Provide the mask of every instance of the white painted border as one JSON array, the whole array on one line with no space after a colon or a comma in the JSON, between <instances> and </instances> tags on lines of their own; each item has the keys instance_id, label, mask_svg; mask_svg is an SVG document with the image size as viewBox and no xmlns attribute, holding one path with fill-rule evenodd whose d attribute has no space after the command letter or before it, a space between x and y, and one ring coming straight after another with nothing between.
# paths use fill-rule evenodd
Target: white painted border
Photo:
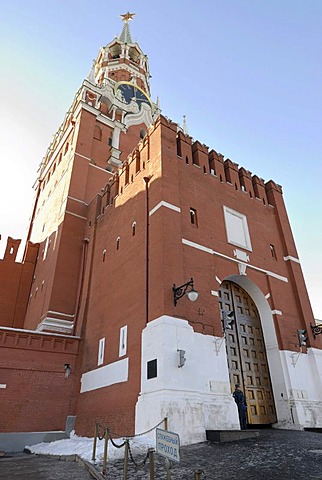
<instances>
[{"instance_id":1,"label":"white painted border","mask_svg":"<svg viewBox=\"0 0 322 480\"><path fill-rule=\"evenodd\" d=\"M236 211L226 206L223 206L224 214L227 239L230 244L235 245L248 250L252 252L252 248L246 215ZM242 221L242 226L245 240L245 244L240 243L232 240L231 235L232 231L230 227L229 216L233 216L236 217Z\"/></svg>"},{"instance_id":2,"label":"white painted border","mask_svg":"<svg viewBox=\"0 0 322 480\"><path fill-rule=\"evenodd\" d=\"M215 251L209 248L191 241L184 239L182 239L182 243L205 252L208 253L213 254L234 262L239 264L243 264L244 263L239 261L234 258L228 256ZM250 264L244 264L245 266L256 270L278 279L287 283L288 279L285 277L275 273L255 266Z\"/></svg>"},{"instance_id":3,"label":"white painted border","mask_svg":"<svg viewBox=\"0 0 322 480\"><path fill-rule=\"evenodd\" d=\"M104 366L88 372L84 373L81 378L81 386L80 393L91 391L118 383L126 382L128 379L129 364L129 360L130 359L126 358Z\"/></svg>"},{"instance_id":4,"label":"white painted border","mask_svg":"<svg viewBox=\"0 0 322 480\"><path fill-rule=\"evenodd\" d=\"M127 351L127 325L124 326L120 328L119 347L119 357L126 355Z\"/></svg>"},{"instance_id":5,"label":"white painted border","mask_svg":"<svg viewBox=\"0 0 322 480\"><path fill-rule=\"evenodd\" d=\"M287 256L282 258L286 261L292 261L297 263L300 264L300 260L299 259L292 256Z\"/></svg>"},{"instance_id":6,"label":"white painted border","mask_svg":"<svg viewBox=\"0 0 322 480\"><path fill-rule=\"evenodd\" d=\"M105 337L99 340L98 355L98 360L97 364L98 366L103 364L104 362L105 343Z\"/></svg>"},{"instance_id":7,"label":"white painted border","mask_svg":"<svg viewBox=\"0 0 322 480\"><path fill-rule=\"evenodd\" d=\"M152 216L157 210L163 206L170 209L175 211L179 213L181 213L181 209L178 207L167 202L163 201L161 201L149 212L149 216Z\"/></svg>"}]
</instances>

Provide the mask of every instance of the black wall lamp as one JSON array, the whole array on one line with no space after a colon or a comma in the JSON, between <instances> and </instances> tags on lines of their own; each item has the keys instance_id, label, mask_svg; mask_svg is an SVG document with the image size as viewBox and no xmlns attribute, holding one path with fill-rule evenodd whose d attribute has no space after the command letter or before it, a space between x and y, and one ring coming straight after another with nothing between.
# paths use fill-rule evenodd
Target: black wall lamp
<instances>
[{"instance_id":1,"label":"black wall lamp","mask_svg":"<svg viewBox=\"0 0 322 480\"><path fill-rule=\"evenodd\" d=\"M172 290L173 290L173 294L174 304L176 306L179 299L183 297L186 293L189 299L189 300L193 302L197 300L199 295L199 293L194 289L194 285L193 278L190 278L192 279L188 282L180 286L176 287L174 283ZM190 287L190 290L187 289Z\"/></svg>"}]
</instances>

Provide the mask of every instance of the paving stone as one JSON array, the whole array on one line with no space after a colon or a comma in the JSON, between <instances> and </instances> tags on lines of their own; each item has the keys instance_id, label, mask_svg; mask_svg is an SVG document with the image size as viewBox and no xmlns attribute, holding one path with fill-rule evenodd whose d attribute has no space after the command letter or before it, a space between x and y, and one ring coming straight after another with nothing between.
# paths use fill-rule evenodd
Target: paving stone
<instances>
[{"instance_id":1,"label":"paving stone","mask_svg":"<svg viewBox=\"0 0 322 480\"><path fill-rule=\"evenodd\" d=\"M206 442L180 448L180 464L173 464L171 471L171 480L194 480L194 470L202 470L201 480L239 480L243 478L249 480L322 480L322 433L279 430L260 430L258 437L225 443L214 443ZM0 480L89 480L93 478L88 471L70 457L70 461L54 458L20 454L18 455L0 457ZM143 468L137 469L130 459L129 463L128 480L150 480L148 461ZM123 480L123 460L109 462L106 480ZM155 454L155 480L166 480L165 459ZM101 465L95 465L97 472L96 479L104 479L99 473ZM144 455L134 455L135 462L140 462L144 459Z\"/></svg>"}]
</instances>

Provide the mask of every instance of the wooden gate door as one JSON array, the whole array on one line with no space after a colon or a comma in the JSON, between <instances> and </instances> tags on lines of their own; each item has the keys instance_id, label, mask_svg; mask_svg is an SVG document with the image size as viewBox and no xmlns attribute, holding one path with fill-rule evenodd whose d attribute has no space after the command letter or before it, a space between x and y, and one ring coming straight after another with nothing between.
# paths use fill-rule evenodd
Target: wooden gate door
<instances>
[{"instance_id":1,"label":"wooden gate door","mask_svg":"<svg viewBox=\"0 0 322 480\"><path fill-rule=\"evenodd\" d=\"M233 320L225 331L227 355L231 385L233 391L235 383L240 383L247 398L249 424L271 424L276 422L276 414L265 347L259 315L256 307L250 296L240 286L228 281L224 281L219 290L219 302L222 321L230 313Z\"/></svg>"}]
</instances>

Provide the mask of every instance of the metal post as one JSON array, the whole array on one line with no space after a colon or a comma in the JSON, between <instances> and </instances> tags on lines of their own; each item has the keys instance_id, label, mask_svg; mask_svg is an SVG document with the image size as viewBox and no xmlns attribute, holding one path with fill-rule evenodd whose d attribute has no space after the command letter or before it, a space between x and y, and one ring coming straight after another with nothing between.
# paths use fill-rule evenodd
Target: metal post
<instances>
[{"instance_id":1,"label":"metal post","mask_svg":"<svg viewBox=\"0 0 322 480\"><path fill-rule=\"evenodd\" d=\"M103 462L102 472L106 477L107 467L107 460L108 448L109 430L108 428L105 428L104 439L104 447L103 458Z\"/></svg>"},{"instance_id":2,"label":"metal post","mask_svg":"<svg viewBox=\"0 0 322 480\"><path fill-rule=\"evenodd\" d=\"M150 480L154 480L154 454L155 450L153 448L149 448L148 450L149 458L149 462L150 476Z\"/></svg>"},{"instance_id":3,"label":"metal post","mask_svg":"<svg viewBox=\"0 0 322 480\"><path fill-rule=\"evenodd\" d=\"M167 430L168 430L168 419L169 418L165 417L164 422L164 429Z\"/></svg>"},{"instance_id":4,"label":"metal post","mask_svg":"<svg viewBox=\"0 0 322 480\"><path fill-rule=\"evenodd\" d=\"M128 462L129 444L129 440L126 440L125 444L124 459L124 465L123 476L123 480L127 480L128 466Z\"/></svg>"},{"instance_id":5,"label":"metal post","mask_svg":"<svg viewBox=\"0 0 322 480\"><path fill-rule=\"evenodd\" d=\"M203 472L202 470L195 470L194 475L194 480L201 480L201 476Z\"/></svg>"},{"instance_id":6,"label":"metal post","mask_svg":"<svg viewBox=\"0 0 322 480\"><path fill-rule=\"evenodd\" d=\"M95 426L94 441L93 446L92 461L95 461L96 457L96 452L97 438L98 430L98 426L96 423Z\"/></svg>"},{"instance_id":7,"label":"metal post","mask_svg":"<svg viewBox=\"0 0 322 480\"><path fill-rule=\"evenodd\" d=\"M171 480L171 463L169 459L167 458L165 458L165 462L167 473L167 480Z\"/></svg>"}]
</instances>

